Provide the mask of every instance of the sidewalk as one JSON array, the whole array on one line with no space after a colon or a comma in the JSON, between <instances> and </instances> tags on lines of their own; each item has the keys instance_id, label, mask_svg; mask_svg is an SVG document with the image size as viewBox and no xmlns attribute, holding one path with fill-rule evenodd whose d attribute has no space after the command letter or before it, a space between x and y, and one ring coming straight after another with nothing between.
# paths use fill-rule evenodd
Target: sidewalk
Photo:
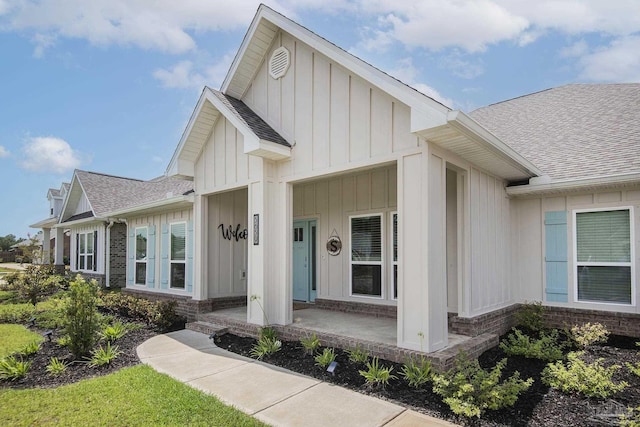
<instances>
[{"instance_id":1,"label":"sidewalk","mask_svg":"<svg viewBox=\"0 0 640 427\"><path fill-rule=\"evenodd\" d=\"M187 330L182 330L149 339L137 348L138 355L142 362L149 365L155 369L204 392L215 395L221 400L266 423L275 426L320 426L341 425L371 427L376 426L396 427L415 426L455 426L448 422L423 415L400 406L251 359L217 348L205 334Z\"/></svg>"}]
</instances>

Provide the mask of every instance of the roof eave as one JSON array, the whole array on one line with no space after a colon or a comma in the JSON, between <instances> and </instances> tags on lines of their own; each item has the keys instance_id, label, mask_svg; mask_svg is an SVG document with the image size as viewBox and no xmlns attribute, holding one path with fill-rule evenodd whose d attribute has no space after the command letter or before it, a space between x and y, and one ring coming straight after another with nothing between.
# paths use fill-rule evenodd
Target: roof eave
<instances>
[{"instance_id":1,"label":"roof eave","mask_svg":"<svg viewBox=\"0 0 640 427\"><path fill-rule=\"evenodd\" d=\"M28 226L31 228L52 228L54 225L58 223L58 218L56 217L50 217L52 218L45 219L37 222Z\"/></svg>"},{"instance_id":2,"label":"roof eave","mask_svg":"<svg viewBox=\"0 0 640 427\"><path fill-rule=\"evenodd\" d=\"M135 214L152 211L165 209L169 207L173 207L178 208L183 206L186 207L194 203L194 197L192 193L188 195L182 195L151 202L107 213L105 216L109 218L131 216Z\"/></svg>"},{"instance_id":3,"label":"roof eave","mask_svg":"<svg viewBox=\"0 0 640 427\"><path fill-rule=\"evenodd\" d=\"M535 179L526 185L512 186L506 188L507 195L511 197L539 196L551 194L591 191L624 188L640 185L640 173L626 173L621 174L602 176L578 178L551 181L547 180L542 180L537 183Z\"/></svg>"}]
</instances>

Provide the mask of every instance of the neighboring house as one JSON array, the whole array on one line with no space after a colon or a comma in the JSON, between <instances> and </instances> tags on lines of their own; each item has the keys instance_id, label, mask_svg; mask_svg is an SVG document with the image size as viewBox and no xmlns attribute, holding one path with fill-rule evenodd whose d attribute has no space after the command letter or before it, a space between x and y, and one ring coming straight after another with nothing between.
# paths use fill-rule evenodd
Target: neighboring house
<instances>
[{"instance_id":1,"label":"neighboring house","mask_svg":"<svg viewBox=\"0 0 640 427\"><path fill-rule=\"evenodd\" d=\"M55 234L51 236L51 229L55 227L59 220L59 217L62 210L65 199L70 187L70 183L62 182L60 189L50 188L47 193L47 198L49 202L49 213L47 218L29 226L32 228L42 229L43 235L43 240L50 240L50 245L44 247L41 262L45 264L53 263L57 265L63 265L65 258L69 258L70 242L69 235L64 229L60 228L55 230ZM55 246L57 238L64 244ZM54 252L57 246L60 253ZM52 261L52 254L54 259Z\"/></svg>"},{"instance_id":2,"label":"neighboring house","mask_svg":"<svg viewBox=\"0 0 640 427\"><path fill-rule=\"evenodd\" d=\"M70 230L71 237L70 266L72 272L77 272L88 278L94 279L100 284L107 287L123 287L128 283L140 283L154 288L156 277L163 277L162 263L158 262L157 267L162 272L158 274L150 260L155 254L155 245L151 244L143 249L141 245L146 239L151 242L157 225L159 231L179 219L188 220L192 209L191 195L192 183L181 179L162 177L149 181L113 176L99 173L75 170L57 227ZM128 252L138 265L144 262L146 269L139 266L134 271L133 262L128 263L131 269L127 275L127 245L132 249ZM158 239L158 251L168 250L163 239ZM141 222L148 228L146 233L141 232Z\"/></svg>"}]
</instances>

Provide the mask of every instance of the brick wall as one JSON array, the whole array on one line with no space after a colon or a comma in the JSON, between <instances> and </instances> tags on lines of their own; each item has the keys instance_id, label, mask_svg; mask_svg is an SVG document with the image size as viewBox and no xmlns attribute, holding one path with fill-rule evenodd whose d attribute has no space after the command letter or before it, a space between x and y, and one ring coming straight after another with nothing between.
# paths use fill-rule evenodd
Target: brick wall
<instances>
[{"instance_id":1,"label":"brick wall","mask_svg":"<svg viewBox=\"0 0 640 427\"><path fill-rule=\"evenodd\" d=\"M92 273L84 272L72 272L72 277L76 277L76 274L80 274L84 279L88 281L92 280L96 280L96 281L100 287L104 287L106 282L106 276L103 274Z\"/></svg>"},{"instance_id":2,"label":"brick wall","mask_svg":"<svg viewBox=\"0 0 640 427\"><path fill-rule=\"evenodd\" d=\"M551 307L545 307L545 322L549 327L563 328L566 326L580 325L588 322L594 323L595 322L601 323L613 334L634 337L640 337L640 314L634 313L628 313L610 312L595 310L587 310L571 308Z\"/></svg>"},{"instance_id":3,"label":"brick wall","mask_svg":"<svg viewBox=\"0 0 640 427\"><path fill-rule=\"evenodd\" d=\"M449 326L449 331L457 334L475 337L487 333L501 335L509 331L515 324L515 313L520 309L520 304L514 304L514 305L481 315L470 318L461 317L450 313L448 318Z\"/></svg>"},{"instance_id":4,"label":"brick wall","mask_svg":"<svg viewBox=\"0 0 640 427\"><path fill-rule=\"evenodd\" d=\"M386 317L396 319L397 317L397 306L373 304L358 302L323 299L319 298L315 300L315 307L321 309L343 312L364 314L379 317Z\"/></svg>"},{"instance_id":5,"label":"brick wall","mask_svg":"<svg viewBox=\"0 0 640 427\"><path fill-rule=\"evenodd\" d=\"M127 228L125 223L115 223L110 230L110 287L115 288L124 288L126 285L126 256L127 234Z\"/></svg>"}]
</instances>

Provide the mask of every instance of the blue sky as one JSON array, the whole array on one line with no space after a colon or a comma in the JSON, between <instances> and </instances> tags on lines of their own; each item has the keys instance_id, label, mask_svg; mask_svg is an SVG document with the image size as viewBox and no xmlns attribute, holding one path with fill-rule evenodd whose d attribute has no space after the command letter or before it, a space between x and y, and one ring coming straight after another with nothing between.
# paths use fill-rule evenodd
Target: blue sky
<instances>
[{"instance_id":1,"label":"blue sky","mask_svg":"<svg viewBox=\"0 0 640 427\"><path fill-rule=\"evenodd\" d=\"M47 190L71 179L74 168L144 179L163 174L204 84L218 89L260 2L256 1L142 0L0 0L0 237L10 233L23 237L36 231L27 226L48 216ZM484 105L552 87L575 82L640 82L640 0L595 1L583 0L278 0L264 3L332 42L451 107L467 112Z\"/></svg>"}]
</instances>

